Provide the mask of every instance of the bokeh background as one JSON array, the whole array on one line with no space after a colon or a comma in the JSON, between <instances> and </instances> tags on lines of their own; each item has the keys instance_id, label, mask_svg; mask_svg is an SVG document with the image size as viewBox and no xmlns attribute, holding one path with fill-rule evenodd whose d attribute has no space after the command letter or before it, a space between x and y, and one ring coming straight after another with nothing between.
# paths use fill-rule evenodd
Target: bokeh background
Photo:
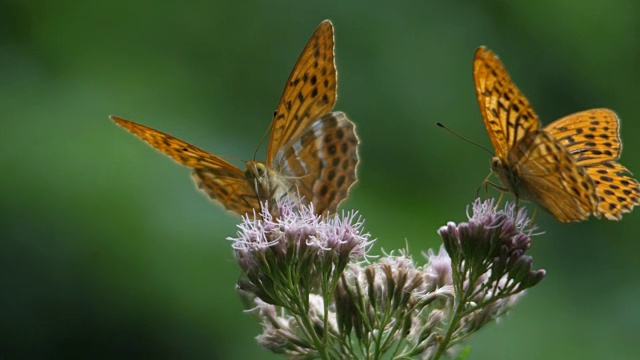
<instances>
[{"instance_id":1,"label":"bokeh background","mask_svg":"<svg viewBox=\"0 0 640 360\"><path fill-rule=\"evenodd\" d=\"M244 312L233 286L240 275L225 237L235 234L238 218L210 202L193 187L188 172L107 120L111 113L166 131L214 153L248 160L268 126L287 77L305 43L321 20L331 18L336 29L339 100L336 109L345 111L356 124L361 139L359 179L343 209L359 209L377 243L376 252L409 246L415 257L428 248L441 246L435 230L447 221L465 220L465 208L488 172L490 155L434 126L438 120L483 145L490 146L476 103L471 71L474 48L484 44L499 54L545 124L568 113L595 107L611 107L622 117L623 164L640 174L640 26L638 1L509 1L226 2L174 1L4 1L0 1L0 264L0 358L132 357L210 359L277 358L255 345L260 326ZM592 220L579 224L563 225L538 212L537 224L547 233L534 239L535 267L547 269L548 274L501 323L484 328L471 342L473 359L636 359L640 328L640 209L618 222Z\"/></svg>"}]
</instances>

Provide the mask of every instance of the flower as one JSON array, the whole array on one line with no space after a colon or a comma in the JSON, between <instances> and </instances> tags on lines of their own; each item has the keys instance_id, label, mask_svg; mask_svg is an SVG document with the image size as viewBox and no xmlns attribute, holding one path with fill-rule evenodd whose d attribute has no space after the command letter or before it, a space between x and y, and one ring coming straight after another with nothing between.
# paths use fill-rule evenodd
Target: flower
<instances>
[{"instance_id":1,"label":"flower","mask_svg":"<svg viewBox=\"0 0 640 360\"><path fill-rule=\"evenodd\" d=\"M364 221L354 212L349 212L340 216L322 216L314 214L313 206L294 202L287 197L278 202L278 217L274 218L270 213L266 202L260 213L261 217L245 215L238 227L237 236L228 238L232 243L236 258L247 279L240 286L245 290L249 289L264 301L275 305L286 306L291 305L290 296L297 292L305 298L319 287L332 287L328 282L337 283L339 276L351 260L364 259L371 244L370 234L363 232ZM297 287L292 290L292 284Z\"/></svg>"},{"instance_id":2,"label":"flower","mask_svg":"<svg viewBox=\"0 0 640 360\"><path fill-rule=\"evenodd\" d=\"M468 272L469 278L475 281L486 275L486 281L495 285L493 289L500 292L507 293L513 290L521 291L536 284L546 275L544 270L532 270L532 258L524 254L531 246L531 238L534 234L535 227L531 226L524 207L516 211L515 204L506 203L504 210L497 210L493 199L484 201L476 199L472 205L472 215L468 217L469 221L458 224L451 222L440 228L438 232L443 240L445 248L452 260L454 276L463 277ZM502 286L498 286L499 281L503 282ZM488 288L490 283L484 283Z\"/></svg>"},{"instance_id":3,"label":"flower","mask_svg":"<svg viewBox=\"0 0 640 360\"><path fill-rule=\"evenodd\" d=\"M524 254L531 246L531 237L536 229L527 216L525 208L516 209L516 205L507 203L503 210L498 210L493 199L483 201L476 199L472 205L472 215L467 215L469 221L458 224L451 222L437 230L443 240L444 246L451 259L452 279L455 290L455 303L451 304L451 320L433 357L437 358L446 351L449 343L456 343L491 321L496 320L514 306L516 300L524 294L524 290L538 284L545 276L545 270L532 270L533 262L531 257Z\"/></svg>"}]
</instances>

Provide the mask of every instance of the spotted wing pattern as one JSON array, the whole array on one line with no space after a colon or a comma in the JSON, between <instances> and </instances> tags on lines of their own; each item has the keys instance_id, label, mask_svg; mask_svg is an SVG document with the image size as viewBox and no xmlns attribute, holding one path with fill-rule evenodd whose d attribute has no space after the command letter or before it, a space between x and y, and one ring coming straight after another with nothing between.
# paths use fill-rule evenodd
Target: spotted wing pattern
<instances>
[{"instance_id":1,"label":"spotted wing pattern","mask_svg":"<svg viewBox=\"0 0 640 360\"><path fill-rule=\"evenodd\" d=\"M251 210L256 202L248 200L255 196L254 191L247 182L243 171L220 158L172 136L146 126L111 115L111 119L143 140L156 149L174 159L179 164L193 168L193 176L199 188L209 196L223 205L226 209L241 214Z\"/></svg>"},{"instance_id":2,"label":"spotted wing pattern","mask_svg":"<svg viewBox=\"0 0 640 360\"><path fill-rule=\"evenodd\" d=\"M228 209L242 215L258 209L263 201L269 200L271 206L281 197L288 194L295 198L299 195L314 204L316 213L335 212L337 205L347 197L349 187L356 181L357 149L358 141L353 123L341 112L330 113L336 101L337 75L334 58L334 45L333 24L326 19L318 27L305 47L290 76L272 122L266 162L248 161L246 173L218 157L176 138L145 126L113 116L113 120L181 164L193 168L192 176L198 188Z\"/></svg>"},{"instance_id":3,"label":"spotted wing pattern","mask_svg":"<svg viewBox=\"0 0 640 360\"><path fill-rule=\"evenodd\" d=\"M560 142L545 131L540 130L526 134L510 151L507 162L512 167L510 171L517 176L519 185L516 190L523 198L531 201L546 209L560 221L564 222L585 220L592 214L596 214L598 200L595 195L595 184L583 168L577 165L576 161Z\"/></svg>"},{"instance_id":4,"label":"spotted wing pattern","mask_svg":"<svg viewBox=\"0 0 640 360\"><path fill-rule=\"evenodd\" d=\"M260 204L253 188L251 188L245 177L240 178L230 177L225 177L220 173L206 169L194 169L191 175L198 189L204 193L211 199L220 203L228 210L241 215L246 214L252 214L253 210L260 210Z\"/></svg>"},{"instance_id":5,"label":"spotted wing pattern","mask_svg":"<svg viewBox=\"0 0 640 360\"><path fill-rule=\"evenodd\" d=\"M268 147L266 164L270 168L277 153L285 144L301 135L309 125L322 116L330 113L336 103L337 81L337 73L334 57L334 36L333 25L329 20L325 20L317 28L298 59L290 75L271 124L271 135Z\"/></svg>"},{"instance_id":6,"label":"spotted wing pattern","mask_svg":"<svg viewBox=\"0 0 640 360\"><path fill-rule=\"evenodd\" d=\"M513 83L502 64L495 54L482 47L476 51L474 62L474 77L479 105L489 136L496 151L496 160L492 160L492 167L505 187L519 198L531 201L549 211L559 220L564 222L585 220L591 215L616 220L640 202L640 186L625 167L616 162L621 153L622 145L619 134L619 121L615 113L607 109L593 109L566 116L540 130L540 123L529 102Z\"/></svg>"},{"instance_id":7,"label":"spotted wing pattern","mask_svg":"<svg viewBox=\"0 0 640 360\"><path fill-rule=\"evenodd\" d=\"M619 120L616 114L608 109L592 109L569 115L547 125L544 129L561 142L576 160L576 164L584 168L596 186L596 192L598 199L598 212L611 220L619 220L623 214L631 211L634 206L640 204L640 185L637 180L629 176L629 170L615 161L619 159L622 149L622 145L619 133Z\"/></svg>"},{"instance_id":8,"label":"spotted wing pattern","mask_svg":"<svg viewBox=\"0 0 640 360\"><path fill-rule=\"evenodd\" d=\"M473 72L477 98L482 116L488 133L497 155L503 162L513 145L526 134L539 128L540 122L529 102L512 81L502 63L494 53L481 46L475 53Z\"/></svg>"},{"instance_id":9,"label":"spotted wing pattern","mask_svg":"<svg viewBox=\"0 0 640 360\"><path fill-rule=\"evenodd\" d=\"M313 202L316 213L323 214L327 212L334 213L339 203L347 197L349 188L356 180L356 169L358 162L357 146L359 141L355 132L355 125L341 112L334 112L326 115L317 120L298 137L293 139L288 143L276 154L273 164L277 172L292 183L296 184L299 195Z\"/></svg>"}]
</instances>

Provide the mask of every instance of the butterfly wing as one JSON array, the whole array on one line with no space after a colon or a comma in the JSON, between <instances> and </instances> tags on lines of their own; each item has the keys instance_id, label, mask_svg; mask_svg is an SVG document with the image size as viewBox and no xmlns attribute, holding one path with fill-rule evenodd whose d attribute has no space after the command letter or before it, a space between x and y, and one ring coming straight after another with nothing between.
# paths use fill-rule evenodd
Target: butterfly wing
<instances>
[{"instance_id":1,"label":"butterfly wing","mask_svg":"<svg viewBox=\"0 0 640 360\"><path fill-rule=\"evenodd\" d=\"M250 200L256 196L254 191L247 182L243 171L220 158L172 136L143 125L114 116L110 116L112 120L143 140L156 149L175 160L179 164L193 168L193 177L198 187L212 199L222 204L225 208L241 215L252 210L257 202Z\"/></svg>"},{"instance_id":2,"label":"butterfly wing","mask_svg":"<svg viewBox=\"0 0 640 360\"><path fill-rule=\"evenodd\" d=\"M544 127L544 130L551 134L564 145L567 150L573 155L579 165L586 166L599 163L610 160L617 160L621 152L622 146L619 134L619 121L617 115L612 111L608 109L593 109L572 114L564 117Z\"/></svg>"},{"instance_id":3,"label":"butterfly wing","mask_svg":"<svg viewBox=\"0 0 640 360\"><path fill-rule=\"evenodd\" d=\"M347 197L349 188L356 180L356 169L358 162L357 148L359 141L355 131L355 125L341 112L333 112L320 117L298 137L285 144L276 155L274 161L274 167L279 174L297 186L297 189L290 189L312 203L316 214L334 213L339 203Z\"/></svg>"},{"instance_id":4,"label":"butterfly wing","mask_svg":"<svg viewBox=\"0 0 640 360\"><path fill-rule=\"evenodd\" d=\"M325 20L317 28L305 47L290 75L271 124L271 135L267 151L266 165L272 168L272 163L278 151L292 139L297 138L311 123L332 110L336 102L337 80L337 74L334 57L334 44L333 25L329 20Z\"/></svg>"},{"instance_id":5,"label":"butterfly wing","mask_svg":"<svg viewBox=\"0 0 640 360\"><path fill-rule=\"evenodd\" d=\"M563 144L576 160L576 164L583 167L596 185L596 191L598 198L598 212L611 220L620 220L623 213L630 212L632 208L640 203L640 185L637 180L629 176L631 174L626 168L615 161L620 157L622 146L619 134L619 120L616 114L608 109L591 109L566 116L546 126L545 130L554 136L559 142Z\"/></svg>"},{"instance_id":6,"label":"butterfly wing","mask_svg":"<svg viewBox=\"0 0 640 360\"><path fill-rule=\"evenodd\" d=\"M233 174L209 169L201 168L192 170L192 178L196 184L197 188L204 193L211 199L223 205L228 210L236 213L240 215L248 214L252 214L254 209L258 211L260 205L254 189L252 189L243 174L242 177L238 177Z\"/></svg>"},{"instance_id":7,"label":"butterfly wing","mask_svg":"<svg viewBox=\"0 0 640 360\"><path fill-rule=\"evenodd\" d=\"M527 99L519 90L510 78L504 66L496 55L483 47L476 49L474 60L473 73L479 107L488 133L497 155L503 162L507 162L509 150L523 137L527 134L536 131L540 126L540 122Z\"/></svg>"},{"instance_id":8,"label":"butterfly wing","mask_svg":"<svg viewBox=\"0 0 640 360\"><path fill-rule=\"evenodd\" d=\"M543 130L525 134L509 153L509 163L513 166L512 172L516 174L520 180L519 187L525 197L547 210L561 222L578 221L584 220L592 214L598 216L597 208L598 202L595 190L595 185L583 167L578 166L575 159L559 141Z\"/></svg>"}]
</instances>

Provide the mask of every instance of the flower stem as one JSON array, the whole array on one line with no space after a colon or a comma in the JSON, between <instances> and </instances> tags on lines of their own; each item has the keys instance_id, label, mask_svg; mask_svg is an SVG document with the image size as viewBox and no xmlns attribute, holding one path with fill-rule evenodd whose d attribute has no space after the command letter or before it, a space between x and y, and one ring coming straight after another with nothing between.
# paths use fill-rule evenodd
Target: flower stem
<instances>
[{"instance_id":1,"label":"flower stem","mask_svg":"<svg viewBox=\"0 0 640 360\"><path fill-rule=\"evenodd\" d=\"M432 360L436 360L440 358L444 353L448 347L452 336L459 322L462 317L463 309L466 303L470 290L473 289L470 285L460 297L456 296L454 302L454 310L446 332L444 337L439 343L438 348L434 354Z\"/></svg>"}]
</instances>

